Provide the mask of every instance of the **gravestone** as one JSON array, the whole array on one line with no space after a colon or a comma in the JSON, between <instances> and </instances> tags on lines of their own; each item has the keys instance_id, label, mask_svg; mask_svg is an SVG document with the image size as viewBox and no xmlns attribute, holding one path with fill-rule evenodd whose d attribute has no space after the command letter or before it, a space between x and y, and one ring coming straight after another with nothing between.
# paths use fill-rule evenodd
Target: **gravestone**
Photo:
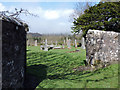
<instances>
[{"instance_id":1,"label":"gravestone","mask_svg":"<svg viewBox=\"0 0 120 90\"><path fill-rule=\"evenodd\" d=\"M56 47L57 45L57 40L56 42Z\"/></svg>"},{"instance_id":2,"label":"gravestone","mask_svg":"<svg viewBox=\"0 0 120 90\"><path fill-rule=\"evenodd\" d=\"M68 47L68 37L66 37L66 43Z\"/></svg>"},{"instance_id":3,"label":"gravestone","mask_svg":"<svg viewBox=\"0 0 120 90\"><path fill-rule=\"evenodd\" d=\"M71 40L69 38L68 43L68 48L71 49Z\"/></svg>"},{"instance_id":4,"label":"gravestone","mask_svg":"<svg viewBox=\"0 0 120 90\"><path fill-rule=\"evenodd\" d=\"M44 39L42 42L43 46L45 43Z\"/></svg>"},{"instance_id":5,"label":"gravestone","mask_svg":"<svg viewBox=\"0 0 120 90\"><path fill-rule=\"evenodd\" d=\"M48 47L47 42L47 38L45 41L44 51L48 51L48 48L47 45Z\"/></svg>"},{"instance_id":6,"label":"gravestone","mask_svg":"<svg viewBox=\"0 0 120 90\"><path fill-rule=\"evenodd\" d=\"M0 90L1 90L1 88L23 88L24 86L25 76L26 60L26 33L24 25L13 19L7 19L9 18L4 16L2 17L0 16Z\"/></svg>"},{"instance_id":7,"label":"gravestone","mask_svg":"<svg viewBox=\"0 0 120 90\"><path fill-rule=\"evenodd\" d=\"M64 39L62 46L64 50L65 47L65 40Z\"/></svg>"},{"instance_id":8,"label":"gravestone","mask_svg":"<svg viewBox=\"0 0 120 90\"><path fill-rule=\"evenodd\" d=\"M62 46L63 50L65 48L63 43Z\"/></svg>"},{"instance_id":9,"label":"gravestone","mask_svg":"<svg viewBox=\"0 0 120 90\"><path fill-rule=\"evenodd\" d=\"M51 45L53 45L53 41L51 41Z\"/></svg>"},{"instance_id":10,"label":"gravestone","mask_svg":"<svg viewBox=\"0 0 120 90\"><path fill-rule=\"evenodd\" d=\"M29 46L29 40L27 40L27 46Z\"/></svg>"},{"instance_id":11,"label":"gravestone","mask_svg":"<svg viewBox=\"0 0 120 90\"><path fill-rule=\"evenodd\" d=\"M83 36L82 39L82 46L81 46L84 50L85 48L85 40Z\"/></svg>"},{"instance_id":12,"label":"gravestone","mask_svg":"<svg viewBox=\"0 0 120 90\"><path fill-rule=\"evenodd\" d=\"M40 45L40 50L43 50L43 45Z\"/></svg>"},{"instance_id":13,"label":"gravestone","mask_svg":"<svg viewBox=\"0 0 120 90\"><path fill-rule=\"evenodd\" d=\"M27 49L28 51L29 44L29 40L27 40Z\"/></svg>"},{"instance_id":14,"label":"gravestone","mask_svg":"<svg viewBox=\"0 0 120 90\"><path fill-rule=\"evenodd\" d=\"M64 39L64 46L66 44Z\"/></svg>"},{"instance_id":15,"label":"gravestone","mask_svg":"<svg viewBox=\"0 0 120 90\"><path fill-rule=\"evenodd\" d=\"M37 40L35 40L35 46L37 46Z\"/></svg>"},{"instance_id":16,"label":"gravestone","mask_svg":"<svg viewBox=\"0 0 120 90\"><path fill-rule=\"evenodd\" d=\"M77 48L77 42L75 38L75 48Z\"/></svg>"}]
</instances>

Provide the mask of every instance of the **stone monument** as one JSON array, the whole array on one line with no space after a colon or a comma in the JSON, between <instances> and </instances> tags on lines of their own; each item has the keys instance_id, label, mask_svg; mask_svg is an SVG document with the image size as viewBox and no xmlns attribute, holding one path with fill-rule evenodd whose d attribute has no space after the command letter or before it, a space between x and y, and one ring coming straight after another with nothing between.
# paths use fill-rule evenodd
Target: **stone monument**
<instances>
[{"instance_id":1,"label":"stone monument","mask_svg":"<svg viewBox=\"0 0 120 90\"><path fill-rule=\"evenodd\" d=\"M44 51L48 51L47 42L47 38L45 41Z\"/></svg>"}]
</instances>

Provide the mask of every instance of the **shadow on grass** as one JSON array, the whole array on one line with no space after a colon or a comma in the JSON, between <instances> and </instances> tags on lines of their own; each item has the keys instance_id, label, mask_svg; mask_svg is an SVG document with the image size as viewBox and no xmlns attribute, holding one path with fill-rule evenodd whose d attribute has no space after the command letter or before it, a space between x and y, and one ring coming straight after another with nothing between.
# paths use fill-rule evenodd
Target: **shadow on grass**
<instances>
[{"instance_id":1,"label":"shadow on grass","mask_svg":"<svg viewBox=\"0 0 120 90\"><path fill-rule=\"evenodd\" d=\"M27 66L27 71L25 81L25 85L24 83L25 87L25 88L29 88L30 90L34 90L39 84L41 82L45 79L46 79L47 73L47 69L46 71L47 67L46 65L39 64L41 65L35 65ZM41 86L41 88L42 88L42 87Z\"/></svg>"},{"instance_id":2,"label":"shadow on grass","mask_svg":"<svg viewBox=\"0 0 120 90\"><path fill-rule=\"evenodd\" d=\"M49 75L46 77L52 80L55 79L62 79L75 80L79 78L79 76L78 78L70 79L65 76L70 75L76 75L76 73L72 72L74 73L61 74ZM82 73L78 75L78 76L86 74L91 73L89 72L85 72L87 73Z\"/></svg>"},{"instance_id":3,"label":"shadow on grass","mask_svg":"<svg viewBox=\"0 0 120 90\"><path fill-rule=\"evenodd\" d=\"M66 76L69 75L75 75L78 73L74 73L60 74L48 75L47 78L51 80L58 79L62 79L60 80L64 79L71 80L83 81L81 79L89 77L94 75L95 74L97 73L95 72L90 72L80 73L80 71L78 75L77 75L78 77L70 78ZM86 79L86 84L89 82L97 82L104 81L104 80L112 78L114 76L110 76L108 77L105 76L99 79L94 79L96 80L92 79ZM81 75L84 75L87 74L89 75L83 76ZM81 77L79 77L80 75Z\"/></svg>"}]
</instances>

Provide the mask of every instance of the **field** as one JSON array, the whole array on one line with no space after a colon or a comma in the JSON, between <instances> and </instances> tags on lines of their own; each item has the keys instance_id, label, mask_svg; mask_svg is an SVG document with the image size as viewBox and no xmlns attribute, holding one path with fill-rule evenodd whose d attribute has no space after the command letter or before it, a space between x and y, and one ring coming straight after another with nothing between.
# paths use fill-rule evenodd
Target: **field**
<instances>
[{"instance_id":1,"label":"field","mask_svg":"<svg viewBox=\"0 0 120 90\"><path fill-rule=\"evenodd\" d=\"M85 60L86 59L85 52L86 54L85 50L84 50L79 47L80 51L78 52L69 53L71 52L69 51L74 51L76 50L73 46L72 49L53 49L49 51L41 51L39 46L35 47L36 46L30 46L32 47L28 47L27 54L27 73L31 74L32 76L36 77L36 86L34 87L39 88L118 88L118 64L113 64L105 68L94 71L85 71L81 72L79 71L75 71L72 69L80 66L84 66L84 64L83 60Z\"/></svg>"}]
</instances>

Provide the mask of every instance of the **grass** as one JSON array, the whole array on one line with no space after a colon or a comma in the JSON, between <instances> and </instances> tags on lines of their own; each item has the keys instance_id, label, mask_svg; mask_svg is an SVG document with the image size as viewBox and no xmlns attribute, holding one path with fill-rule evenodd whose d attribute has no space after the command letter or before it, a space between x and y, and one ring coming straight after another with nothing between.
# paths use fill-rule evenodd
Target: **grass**
<instances>
[{"instance_id":1,"label":"grass","mask_svg":"<svg viewBox=\"0 0 120 90\"><path fill-rule=\"evenodd\" d=\"M41 51L39 46L36 47L32 46L31 46L27 52L27 72L37 77L38 78L43 78L43 79L36 88L118 88L118 64L114 64L107 67L103 69L100 69L96 71L90 72L92 71L82 71L84 72L77 71L73 71L73 68L83 65L84 65L83 60L84 60L86 59L85 52L86 54L85 50L84 50L79 47L80 48L76 48L80 50L80 52L68 53L70 51L74 51L76 50L73 46L72 49L53 49L49 51Z\"/></svg>"}]
</instances>

